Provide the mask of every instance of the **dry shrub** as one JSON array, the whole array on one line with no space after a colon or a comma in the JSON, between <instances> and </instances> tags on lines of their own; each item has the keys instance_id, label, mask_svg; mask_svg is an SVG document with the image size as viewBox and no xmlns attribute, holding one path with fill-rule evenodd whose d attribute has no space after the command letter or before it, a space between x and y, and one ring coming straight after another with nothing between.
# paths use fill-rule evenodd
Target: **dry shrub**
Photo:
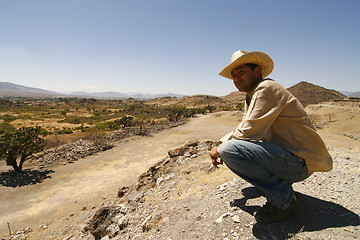
<instances>
[{"instance_id":1,"label":"dry shrub","mask_svg":"<svg viewBox=\"0 0 360 240\"><path fill-rule=\"evenodd\" d=\"M85 137L85 133L79 132L75 132L72 134L59 134L49 135L45 137L46 141L45 149L54 148L55 152L57 149L57 148L63 145L70 143L72 143L84 138Z\"/></svg>"},{"instance_id":2,"label":"dry shrub","mask_svg":"<svg viewBox=\"0 0 360 240\"><path fill-rule=\"evenodd\" d=\"M98 127L91 127L86 133L86 139L88 139L95 143L101 142L102 139L106 133L105 130L102 129Z\"/></svg>"}]
</instances>

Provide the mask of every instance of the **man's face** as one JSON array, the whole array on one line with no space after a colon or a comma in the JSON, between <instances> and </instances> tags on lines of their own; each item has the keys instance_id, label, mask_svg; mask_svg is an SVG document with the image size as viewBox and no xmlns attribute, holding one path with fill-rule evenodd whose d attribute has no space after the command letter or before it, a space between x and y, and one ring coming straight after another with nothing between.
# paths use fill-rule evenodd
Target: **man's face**
<instances>
[{"instance_id":1,"label":"man's face","mask_svg":"<svg viewBox=\"0 0 360 240\"><path fill-rule=\"evenodd\" d=\"M254 90L262 78L261 77L261 66L257 66L253 71L249 66L245 65L241 65L232 70L231 74L234 82L234 84L239 91L249 93L253 90Z\"/></svg>"}]
</instances>

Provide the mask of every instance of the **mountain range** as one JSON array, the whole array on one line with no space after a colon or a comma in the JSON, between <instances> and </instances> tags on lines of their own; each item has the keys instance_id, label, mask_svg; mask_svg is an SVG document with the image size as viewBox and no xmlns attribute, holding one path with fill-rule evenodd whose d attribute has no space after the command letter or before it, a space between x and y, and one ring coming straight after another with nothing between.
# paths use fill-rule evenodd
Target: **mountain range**
<instances>
[{"instance_id":1,"label":"mountain range","mask_svg":"<svg viewBox=\"0 0 360 240\"><path fill-rule=\"evenodd\" d=\"M342 94L348 97L360 97L360 91L356 92L344 91L340 91Z\"/></svg>"},{"instance_id":2,"label":"mountain range","mask_svg":"<svg viewBox=\"0 0 360 240\"><path fill-rule=\"evenodd\" d=\"M210 101L209 96L195 95L196 100L186 96L172 93L162 94L133 93L129 94L114 92L75 92L66 94L46 90L38 88L34 88L7 82L0 82L0 97L12 96L19 97L75 97L113 99L125 99L129 98L142 99L157 99L161 102L165 96L165 100L169 102L182 105L194 101L198 104L200 102L206 102ZM327 89L317 85L303 81L287 89L297 98L298 98L303 105L314 104L321 102L330 101L334 99L343 99L347 97L360 97L360 92L339 92L335 90ZM230 100L234 103L244 99L244 94L237 91L221 98L225 100ZM220 98L214 97L217 99L210 99L218 102ZM170 102L168 97L175 97ZM179 103L176 98L180 101Z\"/></svg>"},{"instance_id":3,"label":"mountain range","mask_svg":"<svg viewBox=\"0 0 360 240\"><path fill-rule=\"evenodd\" d=\"M87 97L110 99L125 99L129 98L142 99L148 99L162 97L166 96L175 97L182 97L185 95L176 94L172 93L160 94L136 93L127 94L123 93L115 92L83 92L61 93L55 92L42 89L38 88L34 88L16 84L8 82L0 82L0 97L12 96L17 97L80 97L89 98Z\"/></svg>"}]
</instances>

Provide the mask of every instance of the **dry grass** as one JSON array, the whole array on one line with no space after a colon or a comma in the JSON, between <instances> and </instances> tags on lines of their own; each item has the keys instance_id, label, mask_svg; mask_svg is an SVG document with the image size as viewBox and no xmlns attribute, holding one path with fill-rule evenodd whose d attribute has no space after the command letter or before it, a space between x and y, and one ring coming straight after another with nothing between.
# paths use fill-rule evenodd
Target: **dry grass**
<instances>
[{"instance_id":1,"label":"dry grass","mask_svg":"<svg viewBox=\"0 0 360 240\"><path fill-rule=\"evenodd\" d=\"M53 135L49 135L45 137L46 143L45 149L54 148L60 147L61 146L65 144L72 143L84 138L88 135L87 134L82 132L75 132L71 134L65 134L59 135L55 134Z\"/></svg>"},{"instance_id":2,"label":"dry grass","mask_svg":"<svg viewBox=\"0 0 360 240\"><path fill-rule=\"evenodd\" d=\"M55 129L74 128L78 127L82 124L80 124L60 123L56 121L62 120L64 119L43 119L39 120L25 119L17 119L12 122L12 125L18 128L21 127L30 127L39 126L45 129L52 131Z\"/></svg>"},{"instance_id":3,"label":"dry grass","mask_svg":"<svg viewBox=\"0 0 360 240\"><path fill-rule=\"evenodd\" d=\"M351 135L360 136L360 108L359 103L349 102L330 102L328 103L323 103L314 105L310 105L306 107L308 113L314 122L314 125L321 127L318 130L319 134L321 135L327 146L332 147L339 147L344 148L350 151L360 152L360 145L358 140L349 137L344 134Z\"/></svg>"}]
</instances>

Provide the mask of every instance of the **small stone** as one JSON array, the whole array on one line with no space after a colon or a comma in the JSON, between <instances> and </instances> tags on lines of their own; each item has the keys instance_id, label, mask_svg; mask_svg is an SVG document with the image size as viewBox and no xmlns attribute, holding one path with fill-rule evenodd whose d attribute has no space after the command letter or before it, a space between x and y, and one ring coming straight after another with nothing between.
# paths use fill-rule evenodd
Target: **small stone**
<instances>
[{"instance_id":1,"label":"small stone","mask_svg":"<svg viewBox=\"0 0 360 240\"><path fill-rule=\"evenodd\" d=\"M137 234L133 236L132 240L139 240L143 239L141 234Z\"/></svg>"},{"instance_id":2,"label":"small stone","mask_svg":"<svg viewBox=\"0 0 360 240\"><path fill-rule=\"evenodd\" d=\"M217 223L221 223L225 217L227 217L231 215L231 213L225 213L221 215L215 222Z\"/></svg>"},{"instance_id":3,"label":"small stone","mask_svg":"<svg viewBox=\"0 0 360 240\"><path fill-rule=\"evenodd\" d=\"M74 235L70 235L66 237L62 240L70 240L73 236Z\"/></svg>"},{"instance_id":4,"label":"small stone","mask_svg":"<svg viewBox=\"0 0 360 240\"><path fill-rule=\"evenodd\" d=\"M143 222L142 224L142 228L143 232L148 231L151 229L151 222L152 216L148 216Z\"/></svg>"},{"instance_id":5,"label":"small stone","mask_svg":"<svg viewBox=\"0 0 360 240\"><path fill-rule=\"evenodd\" d=\"M218 189L220 191L225 191L227 187L227 186L226 182L225 184L220 185Z\"/></svg>"},{"instance_id":6,"label":"small stone","mask_svg":"<svg viewBox=\"0 0 360 240\"><path fill-rule=\"evenodd\" d=\"M240 222L240 217L237 215L235 215L231 218L233 219L235 223L240 223L241 221Z\"/></svg>"},{"instance_id":7,"label":"small stone","mask_svg":"<svg viewBox=\"0 0 360 240\"><path fill-rule=\"evenodd\" d=\"M208 169L208 171L209 173L215 171L216 169L212 164Z\"/></svg>"},{"instance_id":8,"label":"small stone","mask_svg":"<svg viewBox=\"0 0 360 240\"><path fill-rule=\"evenodd\" d=\"M124 216L120 218L117 224L118 224L118 225L120 229L121 230L122 230L128 226L128 224L129 220L128 220L127 216Z\"/></svg>"},{"instance_id":9,"label":"small stone","mask_svg":"<svg viewBox=\"0 0 360 240\"><path fill-rule=\"evenodd\" d=\"M121 198L129 191L129 187L121 187L123 188L119 188L118 191L118 197Z\"/></svg>"},{"instance_id":10,"label":"small stone","mask_svg":"<svg viewBox=\"0 0 360 240\"><path fill-rule=\"evenodd\" d=\"M137 202L143 197L145 192L143 191L134 191L136 192L132 192L128 197L128 201L129 203L133 202Z\"/></svg>"},{"instance_id":11,"label":"small stone","mask_svg":"<svg viewBox=\"0 0 360 240\"><path fill-rule=\"evenodd\" d=\"M110 240L109 236L104 236L106 237L102 237L101 240Z\"/></svg>"},{"instance_id":12,"label":"small stone","mask_svg":"<svg viewBox=\"0 0 360 240\"><path fill-rule=\"evenodd\" d=\"M164 178L160 177L158 178L157 178L156 182L156 186L159 187L159 186L164 180Z\"/></svg>"}]
</instances>

